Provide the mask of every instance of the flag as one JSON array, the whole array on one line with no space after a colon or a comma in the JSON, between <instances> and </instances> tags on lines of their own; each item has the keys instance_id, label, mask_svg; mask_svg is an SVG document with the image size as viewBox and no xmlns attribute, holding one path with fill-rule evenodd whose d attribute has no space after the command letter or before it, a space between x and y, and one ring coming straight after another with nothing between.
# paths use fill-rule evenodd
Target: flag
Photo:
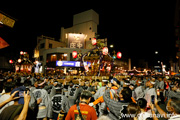
<instances>
[{"instance_id":1,"label":"flag","mask_svg":"<svg viewBox=\"0 0 180 120\"><path fill-rule=\"evenodd\" d=\"M9 44L4 40L0 37L0 49L2 49L9 46Z\"/></svg>"}]
</instances>

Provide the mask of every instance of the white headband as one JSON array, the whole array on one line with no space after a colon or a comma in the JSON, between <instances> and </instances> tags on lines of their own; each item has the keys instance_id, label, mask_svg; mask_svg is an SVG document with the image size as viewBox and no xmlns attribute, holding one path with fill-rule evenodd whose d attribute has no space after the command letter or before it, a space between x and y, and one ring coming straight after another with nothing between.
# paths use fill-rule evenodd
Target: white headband
<instances>
[{"instance_id":1,"label":"white headband","mask_svg":"<svg viewBox=\"0 0 180 120\"><path fill-rule=\"evenodd\" d=\"M150 82L151 84L155 84L155 82L151 81Z\"/></svg>"},{"instance_id":2,"label":"white headband","mask_svg":"<svg viewBox=\"0 0 180 120\"><path fill-rule=\"evenodd\" d=\"M108 82L108 80L102 80L102 82Z\"/></svg>"},{"instance_id":3,"label":"white headband","mask_svg":"<svg viewBox=\"0 0 180 120\"><path fill-rule=\"evenodd\" d=\"M123 83L126 85L130 85L130 83Z\"/></svg>"},{"instance_id":4,"label":"white headband","mask_svg":"<svg viewBox=\"0 0 180 120\"><path fill-rule=\"evenodd\" d=\"M138 83L143 83L140 81L138 81Z\"/></svg>"}]
</instances>

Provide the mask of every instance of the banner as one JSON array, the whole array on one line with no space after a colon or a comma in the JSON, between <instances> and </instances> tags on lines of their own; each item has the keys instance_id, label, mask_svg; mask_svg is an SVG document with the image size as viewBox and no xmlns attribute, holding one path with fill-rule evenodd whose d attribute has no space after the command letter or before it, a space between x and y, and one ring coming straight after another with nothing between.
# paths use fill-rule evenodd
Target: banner
<instances>
[{"instance_id":1,"label":"banner","mask_svg":"<svg viewBox=\"0 0 180 120\"><path fill-rule=\"evenodd\" d=\"M4 40L0 37L0 49L2 49L9 46L9 44Z\"/></svg>"}]
</instances>

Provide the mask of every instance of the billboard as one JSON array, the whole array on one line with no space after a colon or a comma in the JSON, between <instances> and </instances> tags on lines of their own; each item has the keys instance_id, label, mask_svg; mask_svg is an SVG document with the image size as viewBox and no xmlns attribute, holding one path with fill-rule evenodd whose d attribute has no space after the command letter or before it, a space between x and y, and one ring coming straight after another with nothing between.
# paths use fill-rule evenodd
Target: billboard
<instances>
[{"instance_id":1,"label":"billboard","mask_svg":"<svg viewBox=\"0 0 180 120\"><path fill-rule=\"evenodd\" d=\"M83 67L83 66L80 61L56 61L56 66L63 67ZM91 63L90 62L86 62L85 60L84 65L88 65L90 68Z\"/></svg>"},{"instance_id":2,"label":"billboard","mask_svg":"<svg viewBox=\"0 0 180 120\"><path fill-rule=\"evenodd\" d=\"M56 61L56 66L67 67L80 67L80 61Z\"/></svg>"},{"instance_id":3,"label":"billboard","mask_svg":"<svg viewBox=\"0 0 180 120\"><path fill-rule=\"evenodd\" d=\"M84 49L85 47L85 43L86 35L84 34L78 34L72 33L68 33L68 47L71 48L75 48Z\"/></svg>"}]
</instances>

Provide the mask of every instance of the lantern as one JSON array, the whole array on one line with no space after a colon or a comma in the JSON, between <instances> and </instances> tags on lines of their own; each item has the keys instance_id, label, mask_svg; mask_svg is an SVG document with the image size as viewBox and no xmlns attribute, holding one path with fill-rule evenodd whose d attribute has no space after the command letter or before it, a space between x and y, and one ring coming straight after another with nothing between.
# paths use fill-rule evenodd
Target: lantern
<instances>
[{"instance_id":1,"label":"lantern","mask_svg":"<svg viewBox=\"0 0 180 120\"><path fill-rule=\"evenodd\" d=\"M103 55L107 55L108 53L108 48L106 47L104 47L102 51L103 53Z\"/></svg>"},{"instance_id":2,"label":"lantern","mask_svg":"<svg viewBox=\"0 0 180 120\"><path fill-rule=\"evenodd\" d=\"M23 55L25 53L22 51L20 51L20 55Z\"/></svg>"},{"instance_id":3,"label":"lantern","mask_svg":"<svg viewBox=\"0 0 180 120\"><path fill-rule=\"evenodd\" d=\"M19 57L18 62L19 63L21 63L21 59Z\"/></svg>"},{"instance_id":4,"label":"lantern","mask_svg":"<svg viewBox=\"0 0 180 120\"><path fill-rule=\"evenodd\" d=\"M9 63L12 64L13 62L13 60L9 60Z\"/></svg>"},{"instance_id":5,"label":"lantern","mask_svg":"<svg viewBox=\"0 0 180 120\"><path fill-rule=\"evenodd\" d=\"M122 56L122 53L121 52L117 52L117 57L119 60Z\"/></svg>"},{"instance_id":6,"label":"lantern","mask_svg":"<svg viewBox=\"0 0 180 120\"><path fill-rule=\"evenodd\" d=\"M96 38L93 38L92 41L92 45L96 45L97 43L97 42Z\"/></svg>"},{"instance_id":7,"label":"lantern","mask_svg":"<svg viewBox=\"0 0 180 120\"><path fill-rule=\"evenodd\" d=\"M77 58L77 51L73 51L72 54L73 58Z\"/></svg>"}]
</instances>

